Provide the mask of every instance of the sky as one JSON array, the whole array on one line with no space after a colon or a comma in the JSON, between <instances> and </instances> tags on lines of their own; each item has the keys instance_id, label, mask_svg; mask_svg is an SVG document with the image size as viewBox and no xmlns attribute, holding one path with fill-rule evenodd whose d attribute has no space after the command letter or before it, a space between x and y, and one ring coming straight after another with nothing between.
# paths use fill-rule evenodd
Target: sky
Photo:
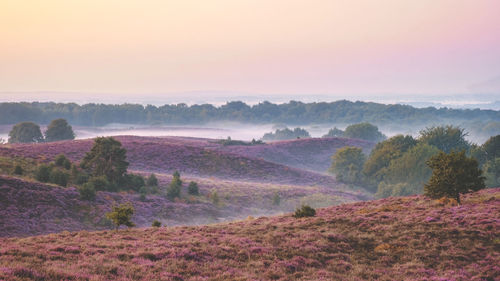
<instances>
[{"instance_id":1,"label":"sky","mask_svg":"<svg viewBox=\"0 0 500 281\"><path fill-rule=\"evenodd\" d=\"M0 101L45 98L64 100L88 98L94 100L114 99L118 101L136 100L143 96L152 99L191 96L209 100L211 96L233 97L248 96L282 96L379 97L424 96L437 97L444 95L487 93L500 94L500 1L494 0L218 0L0 0Z\"/></svg>"}]
</instances>

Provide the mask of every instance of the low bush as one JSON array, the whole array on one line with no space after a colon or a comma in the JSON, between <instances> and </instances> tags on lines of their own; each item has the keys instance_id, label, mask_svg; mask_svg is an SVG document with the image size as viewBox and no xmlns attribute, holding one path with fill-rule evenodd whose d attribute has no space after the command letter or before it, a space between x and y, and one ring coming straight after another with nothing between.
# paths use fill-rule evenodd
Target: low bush
<instances>
[{"instance_id":1,"label":"low bush","mask_svg":"<svg viewBox=\"0 0 500 281\"><path fill-rule=\"evenodd\" d=\"M308 217L312 217L316 215L316 213L315 209L307 205L302 205L302 207L301 208L297 208L293 216L296 218Z\"/></svg>"}]
</instances>

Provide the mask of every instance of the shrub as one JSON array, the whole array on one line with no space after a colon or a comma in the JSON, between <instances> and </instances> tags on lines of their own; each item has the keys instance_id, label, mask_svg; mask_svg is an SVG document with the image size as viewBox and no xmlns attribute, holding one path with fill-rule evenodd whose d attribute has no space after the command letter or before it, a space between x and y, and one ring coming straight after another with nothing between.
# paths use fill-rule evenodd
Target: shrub
<instances>
[{"instance_id":1,"label":"shrub","mask_svg":"<svg viewBox=\"0 0 500 281\"><path fill-rule=\"evenodd\" d=\"M131 221L131 219L134 213L134 208L130 202L126 202L128 203L121 204L118 206L112 206L112 211L107 213L106 212L106 217L112 221L116 228L117 229L122 225L124 225L128 227L132 227L136 225Z\"/></svg>"},{"instance_id":2,"label":"shrub","mask_svg":"<svg viewBox=\"0 0 500 281\"><path fill-rule=\"evenodd\" d=\"M18 175L23 175L24 172L22 167L19 164L15 165L15 166L13 170L13 174Z\"/></svg>"},{"instance_id":3,"label":"shrub","mask_svg":"<svg viewBox=\"0 0 500 281\"><path fill-rule=\"evenodd\" d=\"M71 140L75 138L75 135L73 131L71 126L69 125L65 119L56 119L51 121L51 122L48 126L46 131L45 132L45 139L49 142L63 140Z\"/></svg>"},{"instance_id":4,"label":"shrub","mask_svg":"<svg viewBox=\"0 0 500 281\"><path fill-rule=\"evenodd\" d=\"M46 164L41 164L39 165L38 165L35 171L35 179L41 182L49 182L50 178L50 174L52 169L52 167Z\"/></svg>"},{"instance_id":5,"label":"shrub","mask_svg":"<svg viewBox=\"0 0 500 281\"><path fill-rule=\"evenodd\" d=\"M444 196L454 198L460 205L460 194L466 193L479 190L485 187L484 178L482 175L482 171L478 168L478 163L474 158L470 158L465 155L465 151L457 152L452 152L448 154L441 151L440 153L432 157L427 163L432 170L432 175L428 183L424 187L425 195L437 199Z\"/></svg>"},{"instance_id":6,"label":"shrub","mask_svg":"<svg viewBox=\"0 0 500 281\"><path fill-rule=\"evenodd\" d=\"M145 182L143 177L141 175L131 174L126 174L120 179L119 184L121 188L121 189L128 190L133 190L137 192L139 191L141 187L145 186Z\"/></svg>"},{"instance_id":7,"label":"shrub","mask_svg":"<svg viewBox=\"0 0 500 281\"><path fill-rule=\"evenodd\" d=\"M9 137L8 142L11 143L33 143L43 142L44 140L43 136L38 125L32 122L22 122L15 125L9 133Z\"/></svg>"},{"instance_id":8,"label":"shrub","mask_svg":"<svg viewBox=\"0 0 500 281\"><path fill-rule=\"evenodd\" d=\"M191 181L188 186L188 194L193 195L199 195L199 191L198 184L196 182L192 181Z\"/></svg>"},{"instance_id":9,"label":"shrub","mask_svg":"<svg viewBox=\"0 0 500 281\"><path fill-rule=\"evenodd\" d=\"M213 190L210 195L211 199L213 204L217 206L220 204L220 199L216 190Z\"/></svg>"},{"instance_id":10,"label":"shrub","mask_svg":"<svg viewBox=\"0 0 500 281\"><path fill-rule=\"evenodd\" d=\"M180 179L180 175L178 171L175 171L171 182L167 189L167 197L172 200L173 199L177 197L180 197L182 184L182 180Z\"/></svg>"},{"instance_id":11,"label":"shrub","mask_svg":"<svg viewBox=\"0 0 500 281\"><path fill-rule=\"evenodd\" d=\"M336 175L336 179L342 182L347 183L360 183L363 181L362 172L363 166L365 161L365 157L360 148L347 146L339 149L336 152L332 157L332 162L331 166L328 171Z\"/></svg>"},{"instance_id":12,"label":"shrub","mask_svg":"<svg viewBox=\"0 0 500 281\"><path fill-rule=\"evenodd\" d=\"M63 167L68 170L71 168L71 162L64 154L60 154L56 156L54 161L55 165L59 167Z\"/></svg>"},{"instance_id":13,"label":"shrub","mask_svg":"<svg viewBox=\"0 0 500 281\"><path fill-rule=\"evenodd\" d=\"M310 134L305 129L299 128L298 127L293 130L287 129L289 128L282 129L278 129L273 133L265 133L262 139L265 140L286 140L291 139L306 138L310 138Z\"/></svg>"},{"instance_id":14,"label":"shrub","mask_svg":"<svg viewBox=\"0 0 500 281\"><path fill-rule=\"evenodd\" d=\"M58 169L52 169L50 173L50 177L49 181L52 183L65 187L66 187L68 182L69 176L69 174Z\"/></svg>"},{"instance_id":15,"label":"shrub","mask_svg":"<svg viewBox=\"0 0 500 281\"><path fill-rule=\"evenodd\" d=\"M154 220L152 224L152 227L161 227L161 222L157 220Z\"/></svg>"},{"instance_id":16,"label":"shrub","mask_svg":"<svg viewBox=\"0 0 500 281\"><path fill-rule=\"evenodd\" d=\"M100 176L98 177L92 177L88 179L88 183L92 184L96 191L109 191L113 189L105 176Z\"/></svg>"},{"instance_id":17,"label":"shrub","mask_svg":"<svg viewBox=\"0 0 500 281\"><path fill-rule=\"evenodd\" d=\"M153 173L147 178L146 185L149 186L158 186L158 180L155 174Z\"/></svg>"},{"instance_id":18,"label":"shrub","mask_svg":"<svg viewBox=\"0 0 500 281\"><path fill-rule=\"evenodd\" d=\"M274 193L272 200L273 205L278 206L280 205L281 198L280 197L278 193L276 193L278 192Z\"/></svg>"},{"instance_id":19,"label":"shrub","mask_svg":"<svg viewBox=\"0 0 500 281\"><path fill-rule=\"evenodd\" d=\"M334 128L329 130L328 133L322 136L323 138L332 137L343 137L345 132L335 127Z\"/></svg>"},{"instance_id":20,"label":"shrub","mask_svg":"<svg viewBox=\"0 0 500 281\"><path fill-rule=\"evenodd\" d=\"M92 183L86 183L79 187L78 186L79 195L80 193L80 198L83 200L91 201L95 200L96 192L96 191Z\"/></svg>"},{"instance_id":21,"label":"shrub","mask_svg":"<svg viewBox=\"0 0 500 281\"><path fill-rule=\"evenodd\" d=\"M308 217L312 217L316 215L316 213L315 209L307 205L302 205L301 208L297 208L293 216L296 218Z\"/></svg>"}]
</instances>

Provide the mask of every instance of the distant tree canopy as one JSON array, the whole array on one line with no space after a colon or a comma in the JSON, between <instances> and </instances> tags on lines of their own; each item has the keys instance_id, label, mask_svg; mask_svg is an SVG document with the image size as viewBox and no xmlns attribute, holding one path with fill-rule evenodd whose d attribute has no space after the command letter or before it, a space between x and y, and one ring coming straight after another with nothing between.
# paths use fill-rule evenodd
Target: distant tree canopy
<instances>
[{"instance_id":1,"label":"distant tree canopy","mask_svg":"<svg viewBox=\"0 0 500 281\"><path fill-rule=\"evenodd\" d=\"M120 142L111 137L99 137L95 139L93 147L91 149L85 156L80 163L80 166L88 172L93 177L105 176L110 183L117 184L122 180L127 171L127 168L129 164L126 160L126 150L122 148Z\"/></svg>"},{"instance_id":2,"label":"distant tree canopy","mask_svg":"<svg viewBox=\"0 0 500 281\"><path fill-rule=\"evenodd\" d=\"M466 134L463 128L447 125L449 126L430 127L425 129L420 132L420 136L419 141L436 147L446 153L456 150L460 151L463 150L469 151L470 147L469 142L465 138Z\"/></svg>"},{"instance_id":3,"label":"distant tree canopy","mask_svg":"<svg viewBox=\"0 0 500 281\"><path fill-rule=\"evenodd\" d=\"M428 183L424 187L425 195L434 198L449 197L455 199L460 204L460 194L462 194L479 190L485 187L484 178L476 160L465 155L465 151L458 152L454 151L448 154L442 151L441 151L427 162L432 171L432 175Z\"/></svg>"},{"instance_id":4,"label":"distant tree canopy","mask_svg":"<svg viewBox=\"0 0 500 281\"><path fill-rule=\"evenodd\" d=\"M75 138L75 135L72 128L67 122L65 119L60 118L58 119L52 120L50 124L48 126L46 131L45 132L45 140L49 142L63 140L71 140Z\"/></svg>"},{"instance_id":5,"label":"distant tree canopy","mask_svg":"<svg viewBox=\"0 0 500 281\"><path fill-rule=\"evenodd\" d=\"M345 132L335 127L334 128L329 130L328 133L322 136L323 138L330 137L343 137Z\"/></svg>"},{"instance_id":6,"label":"distant tree canopy","mask_svg":"<svg viewBox=\"0 0 500 281\"><path fill-rule=\"evenodd\" d=\"M217 121L231 121L253 123L281 123L298 125L335 123L350 124L364 122L370 122L412 125L419 124L423 125L429 120L436 122L444 122L448 120L455 120L471 122L479 122L485 125L476 127L498 132L500 125L500 112L491 110L467 110L443 108L416 108L406 105L395 104L387 105L368 102L354 102L342 100L334 102L305 103L294 101L281 104L274 104L266 101L250 106L238 101L228 103L219 107L208 104L197 104L188 106L184 103L159 106L132 104L111 105L103 104L90 104L80 105L73 103L34 102L30 103L0 103L0 124L13 124L24 121L32 121L42 124L47 124L54 119L63 118L71 124L87 126L100 126L112 123L141 124L200 124Z\"/></svg>"},{"instance_id":7,"label":"distant tree canopy","mask_svg":"<svg viewBox=\"0 0 500 281\"><path fill-rule=\"evenodd\" d=\"M11 143L32 143L43 142L44 140L43 136L40 129L39 125L32 122L22 122L15 125L9 133L9 137L8 142Z\"/></svg>"},{"instance_id":8,"label":"distant tree canopy","mask_svg":"<svg viewBox=\"0 0 500 281\"><path fill-rule=\"evenodd\" d=\"M354 138L361 139L369 141L378 142L386 139L386 136L381 133L378 129L378 127L369 123L361 123L357 124L354 124L347 127L343 133L343 137L350 138Z\"/></svg>"},{"instance_id":9,"label":"distant tree canopy","mask_svg":"<svg viewBox=\"0 0 500 281\"><path fill-rule=\"evenodd\" d=\"M273 133L265 133L262 139L266 141L281 140L285 140L301 138L309 138L311 137L309 133L304 129L300 128L296 128L293 131L287 128L283 129L278 129Z\"/></svg>"}]
</instances>

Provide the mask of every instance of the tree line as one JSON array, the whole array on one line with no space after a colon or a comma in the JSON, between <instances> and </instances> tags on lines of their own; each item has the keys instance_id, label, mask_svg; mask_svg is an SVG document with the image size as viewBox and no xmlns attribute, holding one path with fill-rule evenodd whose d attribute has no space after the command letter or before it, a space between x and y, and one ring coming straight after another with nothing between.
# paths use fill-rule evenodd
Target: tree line
<instances>
[{"instance_id":1,"label":"tree line","mask_svg":"<svg viewBox=\"0 0 500 281\"><path fill-rule=\"evenodd\" d=\"M72 103L36 102L0 103L0 124L13 124L25 121L47 124L54 119L62 118L75 125L88 126L101 126L112 123L141 124L201 124L218 121L230 121L252 123L278 123L304 125L302 124L337 123L349 124L365 122L396 124L423 124L426 120L441 121L460 120L470 122L485 122L494 121L493 128L499 129L500 112L494 110L434 108L416 108L406 105L395 104L389 105L368 102L340 100L342 101L305 103L296 101L280 104L276 104L265 101L251 106L239 101L229 102L218 107L210 104L197 104L189 106L183 103L158 106L150 105L145 106L137 104L88 104L80 105Z\"/></svg>"}]
</instances>

